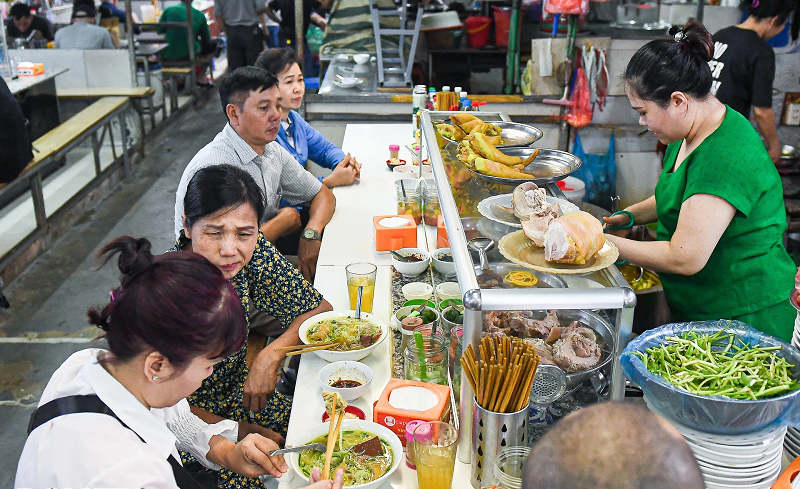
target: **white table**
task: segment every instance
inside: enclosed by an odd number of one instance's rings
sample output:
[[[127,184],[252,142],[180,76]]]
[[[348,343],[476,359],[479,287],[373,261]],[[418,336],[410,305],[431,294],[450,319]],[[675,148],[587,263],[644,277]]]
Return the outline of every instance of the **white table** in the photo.
[[[388,324],[392,313],[390,255],[375,253],[372,215],[396,214],[396,201],[394,193],[395,175],[388,171],[385,164],[389,144],[409,145],[413,139],[411,124],[381,125],[349,124],[346,129],[343,146],[344,152],[351,152],[362,164],[362,182],[356,186],[334,188],[338,206],[331,222],[327,227],[323,240],[314,285],[332,305],[335,310],[349,310],[349,299],[346,286],[345,265],[357,261],[370,261],[378,266],[372,313]],[[327,362],[312,354],[302,356],[286,440],[289,447],[298,437],[320,422],[324,407],[317,373]],[[351,403],[364,411],[371,421],[373,403],[377,401],[391,376],[391,357],[393,339],[391,335],[376,347],[372,354],[363,360],[373,371],[373,381],[365,395]],[[416,471],[408,468],[404,462],[382,487],[398,489],[417,489]],[[420,225],[418,229],[418,247],[433,250],[436,242],[436,227]],[[470,466],[456,461],[453,488],[470,488]],[[304,487],[304,480],[296,474],[291,482],[281,482],[277,487],[284,489]]]
[[[345,265],[360,261],[367,261],[379,265],[391,265],[391,255],[387,252],[376,253],[374,242],[373,217],[380,215],[393,215],[397,213],[395,182],[400,176],[388,170],[385,162],[389,156],[388,145],[393,144],[401,145],[401,159],[410,160],[410,155],[404,146],[413,142],[412,124],[347,124],[342,150],[356,157],[362,165],[360,182],[351,186],[333,188],[336,199],[336,209],[332,221],[326,226],[317,266],[334,265]],[[435,250],[436,227],[418,225],[417,248],[428,249],[428,242]]]

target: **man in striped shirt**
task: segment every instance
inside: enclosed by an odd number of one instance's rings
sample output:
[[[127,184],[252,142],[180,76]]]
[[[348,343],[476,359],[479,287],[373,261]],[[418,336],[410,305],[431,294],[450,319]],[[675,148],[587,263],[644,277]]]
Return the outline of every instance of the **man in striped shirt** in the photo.
[[[267,239],[274,243],[280,238],[296,232],[302,227],[300,215],[294,207],[278,208],[281,198],[293,205],[310,202],[309,217],[297,246],[298,268],[307,280],[313,281],[323,230],[332,217],[335,207],[335,198],[331,191],[297,163],[291,155],[275,141],[280,126],[281,114],[281,99],[276,78],[263,69],[254,67],[242,67],[228,74],[220,85],[220,98],[229,122],[212,142],[199,151],[184,170],[176,195],[175,212],[175,232],[178,237],[183,227],[184,199],[189,181],[199,169],[215,165],[228,164],[238,166],[249,172],[262,190],[265,206],[261,229]]]

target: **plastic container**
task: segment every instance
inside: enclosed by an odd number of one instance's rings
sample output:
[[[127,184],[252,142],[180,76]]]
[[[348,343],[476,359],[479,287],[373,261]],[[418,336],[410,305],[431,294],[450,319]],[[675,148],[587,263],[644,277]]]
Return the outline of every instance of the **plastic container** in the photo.
[[[396,182],[397,212],[398,215],[412,215],[416,224],[420,224],[422,220],[420,189],[419,180],[413,179],[401,179]]]
[[[422,333],[425,351],[424,356],[425,360],[423,365],[420,358],[420,354],[413,336],[409,338],[404,350],[404,378],[408,380],[447,385],[448,363],[448,355],[447,351],[449,344],[440,329],[434,335],[430,326],[420,326],[413,331]]]
[[[413,444],[415,431],[420,424],[424,426],[416,433],[418,438],[423,440],[431,436],[429,425],[426,424],[429,422],[418,420],[413,420],[406,423],[405,429],[406,449],[406,465],[411,469],[416,470],[415,454],[414,453]],[[425,432],[425,427],[428,426],[427,432]]]
[[[557,182],[558,187],[564,194],[568,201],[578,204],[576,203],[582,202],[586,195],[586,187],[583,181],[574,177],[567,177],[563,180]]]
[[[491,18],[483,16],[474,16],[466,18],[465,22],[468,46],[472,48],[478,48],[486,46],[489,42],[490,34],[490,27],[492,22]]]
[[[398,159],[399,157],[399,152],[400,148],[399,145],[390,145],[389,148],[390,155],[389,158],[392,159]]]
[[[423,198],[424,202],[423,213],[423,220],[426,225],[433,226],[437,226],[438,216],[441,215],[441,210],[437,190],[436,191],[434,180],[424,179],[425,186],[423,190]]]
[[[511,10],[508,8],[502,8],[493,6],[494,13],[493,13],[495,25],[495,44],[499,47],[504,47],[508,46],[508,41],[511,18]]]

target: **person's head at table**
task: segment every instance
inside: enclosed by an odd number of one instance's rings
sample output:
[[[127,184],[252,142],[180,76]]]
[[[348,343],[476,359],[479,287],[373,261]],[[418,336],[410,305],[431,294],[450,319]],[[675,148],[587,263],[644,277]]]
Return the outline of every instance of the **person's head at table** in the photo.
[[[240,168],[229,165],[219,165],[204,168],[195,173],[188,185],[184,201],[184,234],[190,241],[189,249],[205,257],[219,269],[227,280],[233,278],[252,258],[258,238],[260,219],[264,212],[263,196],[260,189],[249,173]]]
[[[214,364],[243,347],[247,332],[244,311],[236,292],[217,267],[198,254],[187,252],[168,253],[155,256],[151,254],[151,244],[147,239],[124,236],[107,243],[98,254],[107,262],[118,254],[118,267],[121,273],[120,285],[112,291],[110,303],[101,308],[93,308],[88,311],[89,322],[103,329],[109,352],[101,361],[105,369],[148,408],[160,408],[172,406],[193,393],[212,372]]]
[[[305,91],[304,76],[293,50],[289,48],[276,48],[266,50],[259,55],[255,65],[276,76],[278,81],[278,86],[282,99],[282,120],[288,120],[290,110],[296,110],[301,106]]]
[[[72,17],[71,20],[73,24],[77,22],[86,22],[91,24],[95,24],[97,11],[93,4],[81,3],[73,7]]]
[[[572,489],[581,488],[604,489],[704,489],[704,483],[698,464],[687,443],[679,432],[665,420],[640,405],[622,402],[604,402],[572,413],[560,421],[541,438],[533,448],[523,468],[523,489]]]
[[[239,68],[226,75],[220,85],[219,91],[223,109],[231,126],[239,136],[259,154],[263,154],[265,145],[276,139],[280,126],[282,102],[277,79],[271,74],[261,68],[247,66]]]
[[[675,40],[656,40],[648,42],[636,52],[628,63],[624,76],[626,93],[632,107],[639,115],[639,124],[646,127],[664,144],[680,141],[696,130],[709,106],[719,103],[711,93],[712,75],[708,62],[712,59],[714,44],[712,37],[700,22],[690,20],[684,27],[675,26],[669,31]]]
[[[27,32],[30,28],[34,17],[31,12],[31,8],[29,5],[22,3],[19,3],[12,5],[9,14],[15,27],[21,32]]]
[[[797,0],[743,0],[742,5],[748,16],[744,24],[754,30],[764,39],[769,39],[779,34],[785,27],[792,12],[796,10],[795,18],[795,22],[800,22],[797,18],[800,14],[797,10],[798,4]]]

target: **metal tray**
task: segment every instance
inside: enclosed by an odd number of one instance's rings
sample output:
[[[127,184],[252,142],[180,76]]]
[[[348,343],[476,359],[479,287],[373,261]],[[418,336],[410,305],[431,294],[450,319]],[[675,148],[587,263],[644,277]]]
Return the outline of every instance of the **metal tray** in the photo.
[[[512,263],[490,263],[489,268],[502,277],[511,271],[523,271],[528,272],[537,277],[538,281],[536,285],[530,288],[566,288],[567,286],[563,279],[555,275],[537,271],[530,270]],[[496,288],[503,289],[511,289],[516,288],[503,282]],[[474,268],[476,276],[480,275],[483,271],[478,264]]]
[[[562,180],[580,168],[582,163],[581,159],[570,153],[552,149],[540,149],[540,153],[531,164],[524,168],[524,171],[533,174],[530,179],[524,178],[508,178],[486,175],[470,170],[476,175],[486,181],[507,185],[517,185],[523,182],[530,181],[540,186]],[[513,156],[528,157],[535,149],[530,147],[518,148],[509,148],[503,151],[506,155]]]
[[[501,145],[496,145],[497,148],[525,147],[529,146],[543,137],[543,132],[536,127],[530,125],[512,122],[500,121],[485,121],[497,126],[502,129],[501,136],[506,142]],[[458,145],[457,141],[441,136],[446,142]],[[453,125],[449,119],[441,122],[447,123]]]

